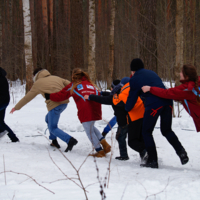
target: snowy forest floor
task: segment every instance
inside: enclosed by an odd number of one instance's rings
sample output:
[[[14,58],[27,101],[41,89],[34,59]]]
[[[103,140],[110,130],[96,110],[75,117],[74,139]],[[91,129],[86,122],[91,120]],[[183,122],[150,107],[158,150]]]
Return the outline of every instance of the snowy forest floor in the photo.
[[[173,129],[187,152],[190,160],[186,165],[182,165],[179,158],[171,146],[161,134],[158,121],[153,134],[157,148],[159,160],[159,169],[140,168],[140,159],[138,153],[128,147],[128,151],[130,159],[127,161],[119,161],[114,158],[119,155],[118,145],[115,139],[116,125],[106,138],[109,143],[112,144],[112,153],[107,154],[106,158],[100,158],[96,159],[86,156],[92,151],[92,147],[77,117],[77,110],[74,101],[70,97],[70,102],[67,108],[61,115],[59,123],[59,127],[78,140],[78,143],[71,152],[65,153],[67,144],[58,139],[58,141],[61,146],[61,151],[49,145],[50,141],[48,140],[49,132],[44,133],[47,127],[45,120],[45,116],[47,112],[43,97],[39,95],[19,111],[16,111],[13,115],[8,113],[24,94],[24,86],[17,85],[11,88],[11,100],[7,109],[5,121],[20,139],[20,143],[12,143],[7,136],[3,137],[0,141],[0,200],[42,200],[46,199],[51,200],[82,200],[86,199],[86,195],[89,200],[99,200],[104,198],[100,193],[101,185],[108,200],[172,200],[178,199],[187,200],[197,200],[200,196],[200,144],[200,134],[196,132],[192,118],[184,111],[181,112],[182,118],[173,118]],[[96,126],[101,132],[106,124],[113,116],[113,111],[111,106],[102,106],[102,112],[103,120],[96,122]],[[84,194],[83,186],[86,191]]]

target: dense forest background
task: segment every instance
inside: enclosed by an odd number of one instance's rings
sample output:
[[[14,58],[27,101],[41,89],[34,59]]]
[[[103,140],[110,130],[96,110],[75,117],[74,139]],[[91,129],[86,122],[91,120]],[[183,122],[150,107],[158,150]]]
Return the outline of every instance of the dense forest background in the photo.
[[[47,68],[52,74],[71,80],[71,69],[78,67],[90,72],[89,64],[90,60],[90,31],[92,26],[94,28],[95,42],[93,50],[95,52],[93,68],[95,68],[94,80],[103,80],[109,83],[114,79],[130,75],[130,63],[133,58],[140,57],[144,62],[146,68],[154,71],[165,80],[170,80],[174,81],[177,79],[176,74],[184,63],[191,63],[195,65],[199,73],[200,67],[200,0],[0,0],[0,66],[4,68],[8,72],[7,79],[14,80],[20,79],[22,82],[32,75],[30,71],[37,67]],[[27,68],[26,53],[28,46],[25,41],[25,16],[24,5],[28,2],[30,7],[29,12],[31,13],[26,15],[30,17],[31,52],[32,56]],[[94,19],[91,26],[90,18],[92,8],[94,15]]]

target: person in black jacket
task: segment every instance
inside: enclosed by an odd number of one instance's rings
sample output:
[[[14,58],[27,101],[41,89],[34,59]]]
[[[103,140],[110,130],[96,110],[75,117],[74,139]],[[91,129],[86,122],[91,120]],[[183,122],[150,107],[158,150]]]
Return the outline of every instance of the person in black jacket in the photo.
[[[119,156],[114,159],[122,160],[124,161],[129,159],[127,151],[126,137],[127,137],[128,130],[127,117],[127,113],[124,107],[125,106],[115,106],[113,103],[113,95],[120,92],[122,85],[120,84],[120,80],[114,80],[111,86],[111,92],[101,92],[101,96],[93,95],[85,95],[84,98],[90,100],[103,104],[108,105],[112,105],[114,112],[115,117],[116,115],[118,125],[118,129],[116,134],[116,138],[118,142],[119,146],[120,156]]]
[[[13,132],[9,127],[4,121],[6,108],[8,106],[10,99],[9,91],[9,87],[8,82],[5,76],[6,76],[7,73],[6,72],[3,68],[0,67],[0,137],[3,136],[8,133],[8,137],[10,138],[12,142],[18,142],[19,140]]]

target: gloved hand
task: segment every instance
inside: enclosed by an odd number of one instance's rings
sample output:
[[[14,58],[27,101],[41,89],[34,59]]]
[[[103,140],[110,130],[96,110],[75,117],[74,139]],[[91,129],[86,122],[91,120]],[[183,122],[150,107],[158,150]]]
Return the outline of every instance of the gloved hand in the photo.
[[[45,94],[46,101],[47,100],[51,99],[50,98],[50,94],[46,93]]]

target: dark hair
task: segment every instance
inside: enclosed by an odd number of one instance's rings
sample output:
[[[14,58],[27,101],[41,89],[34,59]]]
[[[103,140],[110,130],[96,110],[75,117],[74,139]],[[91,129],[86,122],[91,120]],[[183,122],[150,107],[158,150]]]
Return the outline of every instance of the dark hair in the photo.
[[[119,81],[121,80],[117,79],[113,81],[111,85],[111,88],[113,88],[119,84],[121,82]]]
[[[193,81],[195,83],[195,87],[194,87],[197,92],[197,103],[199,103],[200,105],[200,101],[199,92],[200,92],[198,86],[198,77],[196,67],[191,64],[185,64],[187,65],[183,65],[182,70],[183,75],[185,79],[189,81]]]
[[[39,67],[37,68],[33,71],[33,76],[34,76],[40,71],[44,69],[40,67]]]

